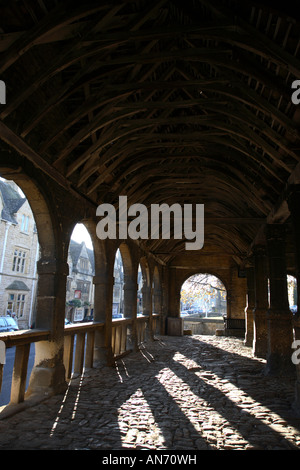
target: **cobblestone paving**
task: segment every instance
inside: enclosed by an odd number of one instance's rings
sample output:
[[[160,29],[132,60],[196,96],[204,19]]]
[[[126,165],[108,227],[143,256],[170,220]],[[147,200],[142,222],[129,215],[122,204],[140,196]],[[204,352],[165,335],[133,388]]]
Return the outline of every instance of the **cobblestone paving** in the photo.
[[[294,398],[294,379],[281,380],[263,376],[264,361],[252,357],[251,349],[244,346],[242,339],[210,336],[184,336],[180,337],[159,337],[156,342],[147,343],[140,352],[129,355],[118,362],[116,368],[109,368],[86,370],[83,376],[72,380],[65,395],[56,396],[11,417],[0,421],[0,449],[87,449],[116,450],[120,449],[169,450],[248,450],[252,449],[273,450],[287,450],[300,449],[300,419],[295,417],[291,405]]]

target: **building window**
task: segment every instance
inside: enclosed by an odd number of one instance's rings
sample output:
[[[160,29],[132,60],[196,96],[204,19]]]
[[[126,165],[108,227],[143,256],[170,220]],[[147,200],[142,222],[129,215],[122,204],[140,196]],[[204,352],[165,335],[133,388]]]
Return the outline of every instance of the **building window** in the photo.
[[[26,251],[18,250],[20,249],[15,249],[14,253],[13,262],[12,271],[20,273],[24,273],[25,272],[26,260]]]
[[[67,284],[66,289],[69,293],[71,291],[71,287],[72,279],[67,279]]]
[[[81,291],[82,294],[89,294],[90,288],[90,282],[86,281],[87,282],[81,281],[77,281],[77,290]]]
[[[21,226],[21,231],[25,233],[28,233],[29,221],[29,216],[22,215]]]
[[[87,259],[85,259],[81,258],[80,261],[80,269],[83,271],[88,271],[89,265],[89,263]]]
[[[23,316],[24,312],[25,302],[26,298],[26,294],[16,293],[12,294],[9,294],[7,310],[11,315],[15,314],[19,318]]]

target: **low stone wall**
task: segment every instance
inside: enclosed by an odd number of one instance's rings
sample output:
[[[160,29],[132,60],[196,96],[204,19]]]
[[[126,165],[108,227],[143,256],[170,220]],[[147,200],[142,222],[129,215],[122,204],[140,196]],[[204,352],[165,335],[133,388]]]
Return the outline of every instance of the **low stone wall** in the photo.
[[[224,329],[224,321],[221,317],[221,319],[207,318],[201,318],[203,319],[188,320],[184,319],[184,330],[191,330],[191,333],[195,335],[215,335],[217,329]]]

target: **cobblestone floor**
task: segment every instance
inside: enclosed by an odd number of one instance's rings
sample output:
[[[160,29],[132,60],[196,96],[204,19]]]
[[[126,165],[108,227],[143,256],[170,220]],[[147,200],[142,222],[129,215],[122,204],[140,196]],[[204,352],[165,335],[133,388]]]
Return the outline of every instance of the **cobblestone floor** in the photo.
[[[159,337],[154,343],[147,343],[139,353],[131,354],[119,361],[116,368],[109,368],[86,370],[83,376],[72,380],[65,395],[52,397],[32,408],[0,421],[0,449],[76,449],[107,450],[130,449],[159,450],[247,450],[251,449],[274,450],[287,450],[300,449],[300,419],[295,417],[291,407],[294,397],[294,379],[283,381],[263,375],[264,361],[252,357],[251,349],[244,346],[242,339],[210,336],[184,336],[180,337]]]

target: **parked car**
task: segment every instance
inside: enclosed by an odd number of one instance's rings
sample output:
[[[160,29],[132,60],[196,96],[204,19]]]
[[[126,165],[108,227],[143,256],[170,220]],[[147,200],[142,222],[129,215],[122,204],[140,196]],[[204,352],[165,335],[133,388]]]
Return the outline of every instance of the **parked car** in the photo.
[[[182,312],[181,310],[181,316],[189,315],[189,312],[187,310],[183,310]]]
[[[123,318],[123,316],[120,312],[119,314],[113,314],[112,317],[114,319]]]
[[[13,318],[9,316],[0,316],[0,332],[10,332],[19,330],[19,328],[16,321]]]

